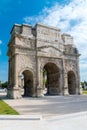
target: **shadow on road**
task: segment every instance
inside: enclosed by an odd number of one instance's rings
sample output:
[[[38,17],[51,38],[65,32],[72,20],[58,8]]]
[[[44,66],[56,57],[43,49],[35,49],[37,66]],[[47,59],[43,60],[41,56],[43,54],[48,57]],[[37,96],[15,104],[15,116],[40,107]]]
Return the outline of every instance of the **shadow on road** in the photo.
[[[69,96],[47,96],[40,98],[25,97],[20,99],[14,99],[16,100],[10,99],[10,100],[6,97],[6,93],[2,94],[1,94],[0,98],[4,99],[4,101],[14,108],[16,110],[21,114],[26,115],[35,114],[39,114],[44,116],[45,117],[51,116],[54,115],[61,115],[65,114],[74,113],[78,112],[87,111],[87,95],[77,95],[71,96],[73,95]]]

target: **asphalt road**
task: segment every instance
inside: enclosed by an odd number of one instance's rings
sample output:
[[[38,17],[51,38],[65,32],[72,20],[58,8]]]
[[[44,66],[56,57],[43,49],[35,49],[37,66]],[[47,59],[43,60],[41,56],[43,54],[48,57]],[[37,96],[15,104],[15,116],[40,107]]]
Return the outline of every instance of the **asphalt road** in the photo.
[[[15,100],[11,99],[3,98],[6,103],[7,103],[15,109],[22,115],[35,115],[39,114],[37,115],[42,115],[42,117],[47,118],[50,116],[56,116],[61,115],[74,113],[78,112],[82,112],[87,111],[87,95],[75,95],[71,96],[46,96],[42,98],[32,98],[28,97],[28,98],[17,99]]]

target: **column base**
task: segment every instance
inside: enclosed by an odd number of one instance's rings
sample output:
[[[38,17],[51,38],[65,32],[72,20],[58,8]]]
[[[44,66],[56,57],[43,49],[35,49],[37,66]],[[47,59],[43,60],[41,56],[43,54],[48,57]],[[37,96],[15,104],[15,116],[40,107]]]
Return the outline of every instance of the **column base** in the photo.
[[[76,94],[78,95],[82,95],[82,86],[78,87],[80,88],[76,88]]]
[[[66,88],[68,87],[64,88],[64,94],[65,96],[69,95],[68,88]]]
[[[22,98],[22,97],[18,88],[15,89],[15,88],[11,89],[8,89],[7,92],[7,97],[13,99],[17,99]]]
[[[36,97],[44,97],[43,91],[44,90],[40,87],[37,88]]]

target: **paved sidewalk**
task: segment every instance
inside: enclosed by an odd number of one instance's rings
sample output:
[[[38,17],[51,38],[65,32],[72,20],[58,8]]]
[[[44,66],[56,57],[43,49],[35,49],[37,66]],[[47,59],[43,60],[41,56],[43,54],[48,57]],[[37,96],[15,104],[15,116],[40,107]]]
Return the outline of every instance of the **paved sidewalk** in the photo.
[[[25,115],[21,116],[9,116],[11,117],[5,116],[0,116],[0,129],[3,130],[87,130],[87,112],[79,112],[81,113],[71,114],[61,116],[57,116],[46,119],[43,119],[43,118],[39,120],[39,118],[38,120],[34,117],[30,117],[29,115],[29,117]],[[36,117],[38,118],[38,116]]]

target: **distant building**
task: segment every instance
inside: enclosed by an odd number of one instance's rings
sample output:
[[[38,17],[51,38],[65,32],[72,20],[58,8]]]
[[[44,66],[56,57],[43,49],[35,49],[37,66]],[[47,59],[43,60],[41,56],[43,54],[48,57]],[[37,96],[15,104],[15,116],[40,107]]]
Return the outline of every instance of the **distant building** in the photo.
[[[84,84],[84,89],[87,90],[87,84]]]
[[[20,98],[22,97],[21,90],[24,86],[24,96],[31,96],[33,97],[38,96],[36,97],[44,96],[44,92],[43,75],[43,69],[45,69],[47,73],[47,82],[46,87],[47,91],[47,95],[63,95],[76,94],[80,94],[80,85],[79,64],[79,58],[80,54],[79,54],[77,49],[73,43],[73,38],[71,35],[65,34],[61,34],[61,30],[53,27],[45,26],[47,25],[38,24],[37,23],[35,27],[33,27],[29,25],[21,24],[23,25],[15,24],[12,29],[11,34],[11,38],[8,45],[9,68],[9,82],[8,91],[7,93],[9,98]]]

